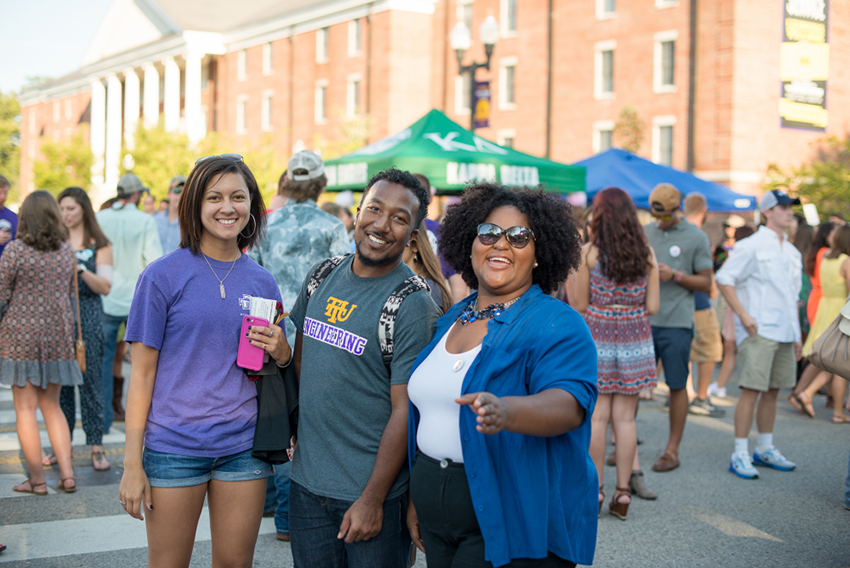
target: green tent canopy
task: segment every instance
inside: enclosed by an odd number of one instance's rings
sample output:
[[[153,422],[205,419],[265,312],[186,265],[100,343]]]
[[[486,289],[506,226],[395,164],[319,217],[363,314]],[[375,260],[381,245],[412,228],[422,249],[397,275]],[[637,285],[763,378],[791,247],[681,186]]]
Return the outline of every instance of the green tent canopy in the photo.
[[[327,161],[325,165],[328,184],[326,191],[363,190],[371,176],[392,166],[427,176],[435,189],[448,192],[461,191],[468,182],[490,180],[507,185],[532,186],[542,184],[550,191],[566,194],[585,190],[585,168],[581,166],[567,165],[532,156],[488,141],[465,129],[437,110],[431,110],[421,119],[402,131],[336,159]]]

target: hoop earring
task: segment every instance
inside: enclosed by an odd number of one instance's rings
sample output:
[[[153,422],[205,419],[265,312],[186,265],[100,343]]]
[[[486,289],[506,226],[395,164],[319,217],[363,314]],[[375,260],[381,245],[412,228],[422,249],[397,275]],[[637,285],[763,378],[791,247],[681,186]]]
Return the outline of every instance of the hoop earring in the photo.
[[[254,234],[256,231],[257,227],[257,223],[253,215],[251,213],[250,217],[252,218],[250,219],[254,221],[254,229],[251,234],[247,236],[243,235],[242,234],[241,232],[238,234],[244,238],[251,238]]]

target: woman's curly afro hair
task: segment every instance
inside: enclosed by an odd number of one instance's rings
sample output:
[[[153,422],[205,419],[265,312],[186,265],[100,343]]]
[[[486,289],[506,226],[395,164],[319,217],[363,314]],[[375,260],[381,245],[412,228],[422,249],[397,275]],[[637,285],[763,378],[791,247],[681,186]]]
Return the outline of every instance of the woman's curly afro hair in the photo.
[[[440,230],[441,237],[439,251],[442,256],[463,279],[470,288],[478,289],[478,281],[472,267],[471,256],[472,245],[477,236],[477,226],[484,222],[494,209],[505,206],[513,206],[526,215],[535,237],[536,256],[538,265],[532,272],[533,281],[547,294],[557,290],[559,286],[580,263],[581,236],[568,204],[557,196],[539,189],[507,187],[487,181],[466,187],[460,202],[448,208]]]

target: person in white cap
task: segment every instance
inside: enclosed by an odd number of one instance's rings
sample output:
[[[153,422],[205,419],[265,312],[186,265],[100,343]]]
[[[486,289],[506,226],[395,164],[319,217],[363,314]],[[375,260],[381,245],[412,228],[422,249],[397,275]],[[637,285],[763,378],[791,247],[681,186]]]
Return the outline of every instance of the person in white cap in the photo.
[[[135,174],[128,173],[120,177],[117,188],[117,199],[112,207],[96,213],[97,222],[113,247],[113,282],[109,294],[103,298],[104,320],[104,351],[102,365],[102,375],[105,410],[104,434],[108,432],[113,420],[124,421],[124,413],[121,403],[124,379],[119,376],[113,376],[113,361],[116,351],[118,331],[122,323],[126,324],[137,280],[146,266],[162,255],[162,247],[155,219],[138,209],[141,196],[150,192]]]
[[[285,204],[268,215],[266,235],[249,252],[249,256],[273,275],[279,288],[285,313],[291,311],[310,268],[315,264],[327,258],[348,253],[350,249],[348,237],[345,227],[339,219],[323,211],[316,202],[327,185],[323,162],[319,156],[309,151],[301,151],[291,157],[280,187],[279,196],[285,199]],[[276,490],[275,521],[278,540],[289,540],[288,506],[290,461],[275,468],[274,485]],[[290,318],[285,318],[286,337],[292,342],[296,336],[296,330]]]
[[[755,465],[771,467],[781,471],[792,471],[797,465],[784,457],[774,445],[773,436],[778,390],[795,386],[796,363],[801,357],[801,333],[797,311],[797,303],[802,283],[802,261],[800,252],[790,243],[784,232],[793,219],[792,205],[799,205],[800,201],[779,190],[771,190],[760,199],[759,206],[766,222],[755,234],[736,243],[735,250],[717,273],[715,281],[735,314],[740,394],[735,413],[735,444],[728,470],[742,478],[753,479],[760,477]],[[748,448],[748,436],[755,413],[758,432],[757,445],[751,458]]]

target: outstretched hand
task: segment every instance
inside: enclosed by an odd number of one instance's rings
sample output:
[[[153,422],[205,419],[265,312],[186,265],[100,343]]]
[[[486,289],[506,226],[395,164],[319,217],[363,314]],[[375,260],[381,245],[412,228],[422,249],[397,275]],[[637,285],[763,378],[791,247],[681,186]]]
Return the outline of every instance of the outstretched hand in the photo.
[[[495,434],[507,428],[510,411],[509,405],[502,399],[488,392],[466,394],[454,400],[459,404],[464,405],[469,405],[472,411],[476,413],[478,425],[476,427],[477,431],[487,434]]]

